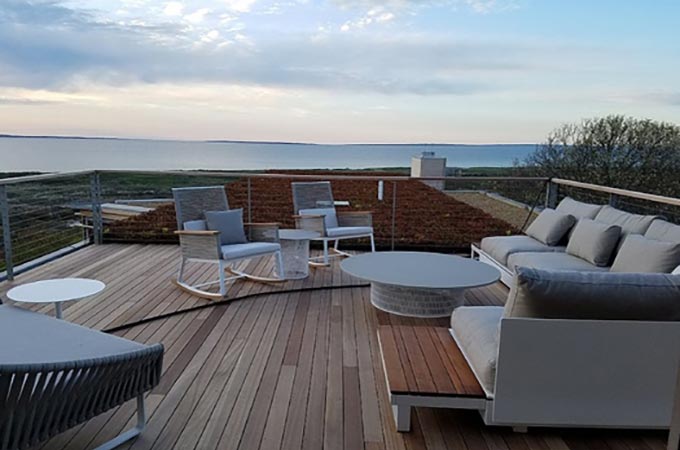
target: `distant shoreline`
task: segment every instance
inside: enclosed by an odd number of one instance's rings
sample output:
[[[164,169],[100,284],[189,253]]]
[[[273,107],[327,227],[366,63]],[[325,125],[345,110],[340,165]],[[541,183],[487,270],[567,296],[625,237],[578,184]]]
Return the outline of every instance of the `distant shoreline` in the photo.
[[[99,140],[122,141],[139,141],[162,142],[185,142],[215,144],[249,144],[272,145],[293,145],[316,146],[390,146],[453,147],[482,147],[491,145],[496,146],[515,147],[537,145],[536,143],[501,143],[479,144],[436,143],[356,143],[324,144],[305,142],[279,141],[222,140],[193,140],[171,139],[135,138],[98,136],[70,136],[48,135],[28,135],[0,134],[0,138],[13,139],[50,139],[73,140]]]

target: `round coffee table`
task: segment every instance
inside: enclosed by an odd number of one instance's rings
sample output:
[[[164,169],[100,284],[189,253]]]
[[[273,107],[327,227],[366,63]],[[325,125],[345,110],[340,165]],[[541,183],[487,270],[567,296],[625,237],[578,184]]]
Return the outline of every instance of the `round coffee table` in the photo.
[[[100,292],[105,288],[105,284],[97,280],[76,278],[59,279],[45,280],[29,283],[15,287],[7,292],[7,297],[11,300],[18,302],[39,304],[40,303],[54,303],[57,318],[62,320],[63,316],[61,303],[66,301],[77,300],[92,296]]]
[[[492,266],[470,259],[452,255],[420,252],[374,252],[351,257],[341,263],[342,270],[351,275],[371,282],[371,301],[374,306],[382,310],[399,315],[424,318],[449,316],[455,308],[462,305],[465,299],[464,294],[465,290],[495,283],[500,279],[500,272]]]
[[[279,231],[279,237],[283,262],[283,275],[285,279],[303,279],[309,276],[309,248],[310,240],[319,237],[320,233],[306,230],[296,229],[283,229]]]

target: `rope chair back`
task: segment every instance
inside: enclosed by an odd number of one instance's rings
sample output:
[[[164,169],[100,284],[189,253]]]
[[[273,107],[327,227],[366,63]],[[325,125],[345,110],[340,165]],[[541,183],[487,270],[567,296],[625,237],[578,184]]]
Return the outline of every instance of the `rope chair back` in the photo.
[[[172,188],[174,199],[178,230],[182,230],[185,222],[196,220],[204,220],[204,211],[225,211],[229,209],[225,186],[209,186],[206,187]]]
[[[326,181],[320,182],[293,182],[292,186],[294,209],[294,213],[298,214],[300,210],[306,209],[323,208],[334,208],[334,201],[330,182]]]

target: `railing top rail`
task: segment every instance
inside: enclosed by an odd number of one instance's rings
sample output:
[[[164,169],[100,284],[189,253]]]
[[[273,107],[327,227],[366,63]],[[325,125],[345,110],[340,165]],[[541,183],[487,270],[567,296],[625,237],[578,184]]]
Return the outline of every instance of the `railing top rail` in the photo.
[[[4,185],[24,183],[30,182],[43,181],[55,179],[77,176],[90,175],[96,171],[89,170],[87,171],[60,172],[31,175],[12,177],[0,179],[0,185]]]
[[[616,195],[624,197],[634,198],[652,202],[678,206],[680,206],[680,199],[676,198],[658,195],[623,189],[610,187],[564,179],[554,178],[549,181],[559,185],[567,186]]]

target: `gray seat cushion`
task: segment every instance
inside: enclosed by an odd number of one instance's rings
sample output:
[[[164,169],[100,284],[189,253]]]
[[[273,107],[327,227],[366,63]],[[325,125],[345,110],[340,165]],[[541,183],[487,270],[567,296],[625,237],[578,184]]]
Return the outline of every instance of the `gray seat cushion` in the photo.
[[[347,236],[368,235],[374,232],[372,227],[335,227],[333,228],[327,228],[326,232],[328,237],[342,237]]]
[[[280,250],[280,244],[267,242],[248,242],[250,243],[223,245],[221,247],[222,258],[226,260],[231,260],[254,256],[269,254]]]
[[[545,208],[526,230],[527,235],[549,246],[554,246],[558,244],[567,233],[574,225],[576,221],[574,216],[556,211],[552,209]]]
[[[566,247],[549,246],[538,241],[528,236],[519,235],[515,236],[498,236],[483,238],[481,242],[481,249],[495,260],[500,263],[507,266],[508,258],[511,254],[523,252],[564,252]]]
[[[620,226],[622,230],[622,235],[633,234],[644,234],[653,222],[659,218],[659,216],[651,215],[642,215],[630,213],[605,205],[598,213],[594,220],[602,223],[613,224]]]
[[[585,271],[608,271],[608,268],[596,266],[578,257],[564,253],[552,252],[554,253],[518,253],[510,255],[508,259],[508,267],[511,271],[515,271],[519,267],[540,268],[550,270]]]
[[[145,345],[94,330],[42,314],[9,305],[1,305],[0,310],[0,342],[0,364],[28,364],[59,363],[111,356],[134,352],[147,347]]]
[[[680,265],[680,242],[668,242],[646,238],[640,235],[629,234],[624,240],[611,267],[611,272],[648,273],[670,273]]]
[[[602,267],[608,266],[612,258],[612,255],[619,241],[621,234],[621,227],[617,225],[597,222],[590,219],[580,219],[574,229],[567,246],[566,252],[571,255],[578,257],[587,261],[592,264]]]
[[[652,221],[644,236],[648,238],[662,241],[680,243],[680,226],[679,226],[660,219]]]
[[[455,309],[451,318],[451,327],[461,350],[472,368],[482,386],[489,392],[494,392],[494,388],[499,341],[499,327],[500,321],[503,316],[503,307],[485,306],[476,306],[474,307],[460,307]]]
[[[594,219],[598,212],[602,209],[602,205],[591,204],[577,201],[569,197],[565,197],[559,204],[556,209],[557,211],[574,216],[577,219],[585,218]]]
[[[551,318],[591,320],[624,320],[675,321],[680,320],[680,276],[667,274],[611,273],[560,271],[552,271],[524,268],[519,268],[505,307],[505,317]]]
[[[235,244],[242,244],[247,242],[243,222],[242,209],[236,209],[225,211],[205,211],[205,216],[207,224],[209,230],[215,230],[220,232],[220,242],[222,245]]]

